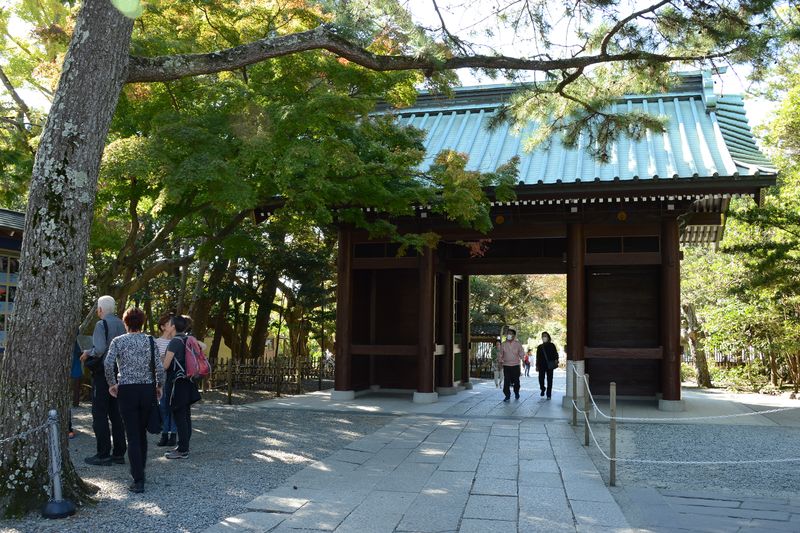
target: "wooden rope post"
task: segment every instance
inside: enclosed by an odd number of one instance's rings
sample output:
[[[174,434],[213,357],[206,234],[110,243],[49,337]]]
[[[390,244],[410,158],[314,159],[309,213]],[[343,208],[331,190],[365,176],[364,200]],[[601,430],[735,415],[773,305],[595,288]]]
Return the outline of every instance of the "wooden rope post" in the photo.
[[[585,388],[584,393],[584,418],[585,422],[584,433],[584,446],[589,446],[590,431],[589,428],[589,407],[590,409],[589,389],[588,385],[589,379],[589,374],[584,373],[584,384]]]
[[[616,486],[616,383],[611,381],[610,386],[610,459],[610,475],[609,482],[610,486]]]
[[[233,376],[233,361],[232,357],[228,359],[227,370],[227,404],[230,405],[232,404]]]
[[[573,361],[573,366],[571,375],[572,381],[572,397],[573,401],[572,406],[572,425],[577,427],[577,374]]]

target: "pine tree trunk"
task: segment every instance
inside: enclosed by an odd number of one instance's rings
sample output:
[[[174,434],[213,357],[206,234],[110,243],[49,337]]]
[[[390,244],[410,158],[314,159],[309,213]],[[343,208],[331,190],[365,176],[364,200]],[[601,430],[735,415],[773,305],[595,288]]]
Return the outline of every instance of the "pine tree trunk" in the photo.
[[[45,422],[49,408],[58,410],[61,426],[65,497],[79,501],[87,499],[87,487],[76,474],[69,457],[66,436],[69,401],[68,386],[71,351],[80,312],[89,235],[100,163],[108,130],[127,70],[132,21],[124,17],[106,0],[84,0],[62,68],[61,77],[36,156],[30,187],[22,249],[20,282],[6,350],[0,366],[0,437],[12,436]],[[48,499],[47,448],[45,434],[39,431],[33,437],[0,445],[0,511],[4,516],[16,515],[41,506]]]
[[[264,356],[266,341],[268,333],[270,315],[272,310],[277,289],[277,283],[278,279],[277,272],[269,272],[261,285],[262,289],[258,297],[256,315],[251,337],[250,351],[253,358],[258,359]]]
[[[707,388],[711,388],[712,386],[710,375],[708,368],[707,359],[704,350],[700,349],[694,339],[690,339],[691,348],[694,354],[695,368],[696,369],[697,383],[698,387]]]

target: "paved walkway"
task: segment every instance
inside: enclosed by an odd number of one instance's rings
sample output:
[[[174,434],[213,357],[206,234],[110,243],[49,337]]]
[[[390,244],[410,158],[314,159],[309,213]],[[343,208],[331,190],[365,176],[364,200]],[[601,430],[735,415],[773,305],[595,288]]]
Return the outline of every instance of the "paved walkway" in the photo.
[[[297,473],[282,486],[258,497],[247,505],[249,512],[227,518],[205,531],[210,532],[259,531],[283,532],[312,531],[360,532],[473,532],[728,531],[758,531],[762,528],[785,531],[800,531],[800,501],[741,501],[707,498],[652,489],[616,491],[613,496],[567,420],[569,411],[561,406],[565,379],[562,371],[556,378],[557,387],[551,402],[539,397],[535,378],[523,378],[523,397],[506,405],[491,381],[477,382],[474,388],[431,404],[412,404],[409,394],[373,393],[348,402],[332,402],[327,391],[251,404],[254,409],[293,409],[391,414],[402,415],[379,430]],[[688,395],[686,416],[733,413],[750,408],[725,400],[709,404],[704,397]],[[628,416],[660,416],[653,406],[634,402],[625,406]],[[746,417],[750,423],[776,424],[764,415]],[[617,500],[624,502],[630,521],[622,511]],[[769,504],[781,507],[771,512]]]

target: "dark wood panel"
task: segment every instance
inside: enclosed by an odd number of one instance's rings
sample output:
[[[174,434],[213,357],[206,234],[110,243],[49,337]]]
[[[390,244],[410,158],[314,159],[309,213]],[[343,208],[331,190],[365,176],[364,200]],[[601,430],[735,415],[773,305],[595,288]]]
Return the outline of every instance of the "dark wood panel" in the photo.
[[[456,274],[479,275],[531,274],[561,274],[566,273],[566,265],[561,258],[502,259],[492,259],[474,258],[470,259],[447,260],[447,268]]]
[[[383,388],[404,389],[416,389],[417,358],[413,358],[397,356],[386,356],[377,360],[374,371],[375,384]]]
[[[587,332],[586,345],[599,348],[654,348],[660,346],[660,273],[658,267],[596,267],[587,267]]]
[[[614,348],[606,347],[584,347],[585,358],[628,359],[661,359],[663,356],[663,348],[661,346],[654,348],[626,348],[618,347]]]
[[[370,341],[370,334],[372,317],[370,312],[371,304],[371,281],[372,272],[361,270],[359,271],[352,271],[352,298],[351,302],[352,308],[352,318],[351,327],[352,343],[357,344],[368,344]]]
[[[585,255],[585,263],[587,266],[598,265],[657,265],[661,264],[661,254],[657,252],[642,252],[638,253],[594,253]]]
[[[655,396],[660,390],[660,360],[655,360],[607,359],[586,359],[586,371],[590,377],[590,388],[593,394],[600,395],[609,395],[609,385],[612,381],[617,383],[617,395],[640,396]]]
[[[414,269],[418,268],[419,258],[415,257],[390,257],[386,258],[356,258],[352,259],[352,268],[360,270],[363,269]]]
[[[660,235],[661,231],[660,223],[642,223],[632,224],[623,222],[615,224],[587,224],[584,231],[585,237],[616,236],[631,236],[654,235]]]
[[[418,339],[417,313],[419,288],[417,270],[400,269],[398,270],[378,270],[374,271],[375,278],[376,302],[374,319],[375,323],[375,344],[390,345],[402,345],[416,343]],[[360,342],[357,344],[369,344],[369,342]]]
[[[355,355],[395,356],[417,356],[417,345],[385,345],[355,344],[351,346],[351,353]]]

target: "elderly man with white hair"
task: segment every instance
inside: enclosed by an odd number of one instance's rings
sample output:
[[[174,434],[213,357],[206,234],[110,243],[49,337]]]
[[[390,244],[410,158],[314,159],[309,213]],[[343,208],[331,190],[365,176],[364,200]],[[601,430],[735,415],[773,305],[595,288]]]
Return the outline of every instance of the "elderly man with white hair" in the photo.
[[[124,427],[116,399],[109,394],[109,387],[104,372],[104,360],[110,344],[114,338],[126,333],[125,327],[121,319],[116,316],[116,303],[113,297],[106,295],[98,299],[96,311],[99,319],[94,328],[92,349],[84,352],[80,358],[92,373],[92,410],[93,428],[97,443],[97,455],[85,458],[85,462],[92,465],[108,466],[113,463],[125,464],[124,456],[127,450]],[[109,421],[112,426],[109,431]]]

